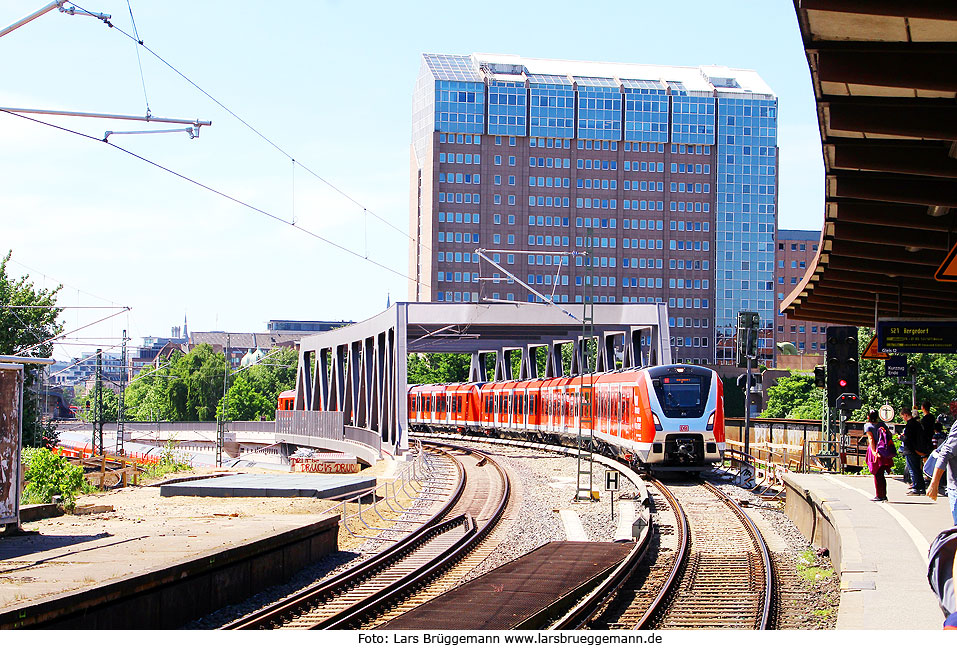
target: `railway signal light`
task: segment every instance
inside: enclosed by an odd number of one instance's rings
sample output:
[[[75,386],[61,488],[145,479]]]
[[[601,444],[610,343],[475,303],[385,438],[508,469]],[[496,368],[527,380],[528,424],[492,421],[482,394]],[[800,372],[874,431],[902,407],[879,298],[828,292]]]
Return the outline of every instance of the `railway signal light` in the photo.
[[[847,412],[851,412],[860,408],[861,404],[860,396],[848,393],[844,394],[837,398],[836,407]]]
[[[814,383],[815,387],[822,388],[826,388],[826,371],[825,366],[821,365],[822,366],[815,366],[814,371]]]
[[[826,329],[826,383],[828,404],[836,404],[839,397],[846,394],[859,396],[859,365],[858,332],[857,328],[852,326],[831,326]]]
[[[757,342],[759,333],[760,321],[760,315],[756,312],[746,311],[738,312],[737,343],[737,365],[740,367],[746,367],[748,358],[756,359],[757,353]]]

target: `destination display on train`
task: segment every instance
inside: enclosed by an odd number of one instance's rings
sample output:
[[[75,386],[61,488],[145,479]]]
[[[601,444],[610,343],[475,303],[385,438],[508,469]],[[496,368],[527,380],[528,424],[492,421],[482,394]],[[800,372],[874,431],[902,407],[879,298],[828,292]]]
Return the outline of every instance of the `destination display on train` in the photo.
[[[879,320],[877,333],[878,349],[882,352],[890,354],[923,353],[957,353],[957,322],[940,320]]]
[[[696,376],[677,376],[675,377],[663,377],[662,380],[663,383],[690,384],[695,384],[700,383],[700,377]]]

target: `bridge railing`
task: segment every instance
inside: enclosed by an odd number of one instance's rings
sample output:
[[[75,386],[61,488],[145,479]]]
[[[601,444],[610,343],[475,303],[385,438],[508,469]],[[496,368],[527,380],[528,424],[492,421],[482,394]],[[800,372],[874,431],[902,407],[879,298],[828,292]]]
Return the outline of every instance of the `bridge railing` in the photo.
[[[381,437],[374,431],[345,425],[343,412],[331,411],[276,411],[276,419],[272,421],[229,421],[226,442],[233,442],[271,445],[282,439],[303,446],[314,445],[320,448],[322,440],[353,442],[372,449],[377,457],[381,457],[382,445]],[[161,422],[125,422],[124,427],[128,441],[145,441],[160,445],[167,440],[176,439],[179,446],[186,447],[192,444],[216,444],[217,422]],[[116,423],[108,423],[104,425],[105,432],[116,432]]]
[[[275,427],[274,431],[276,435],[296,435],[339,440],[343,439],[343,413],[334,411],[309,411],[288,410],[276,412]]]
[[[758,461],[792,471],[806,472],[816,470],[828,470],[840,466],[853,469],[864,466],[866,442],[862,443],[863,431],[863,422],[846,421],[848,444],[845,456],[829,462],[829,457],[834,455],[825,440],[819,420],[756,418],[751,420],[749,452]],[[725,418],[726,445],[742,453],[744,449],[744,418]]]

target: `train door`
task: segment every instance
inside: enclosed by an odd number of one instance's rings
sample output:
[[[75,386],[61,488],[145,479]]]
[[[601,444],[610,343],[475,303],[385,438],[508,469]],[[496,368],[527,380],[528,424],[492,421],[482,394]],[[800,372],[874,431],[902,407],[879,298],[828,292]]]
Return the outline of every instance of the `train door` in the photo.
[[[593,429],[596,434],[600,434],[604,432],[603,420],[604,416],[603,400],[605,395],[604,394],[603,385],[595,385],[593,389],[593,399],[594,403],[593,407],[594,411],[593,416]]]
[[[527,406],[528,394],[527,389],[523,386],[518,391],[518,405],[517,428],[520,430],[527,430]]]
[[[615,386],[615,392],[614,396],[615,400],[615,408],[616,436],[623,439],[623,402],[622,387],[620,384]]]
[[[541,392],[541,402],[542,424],[546,432],[553,432],[552,410],[551,401],[551,388],[543,388]]]
[[[586,430],[590,429],[594,430],[593,407],[593,388],[589,386],[582,386],[581,391],[581,401],[580,410],[581,428]]]

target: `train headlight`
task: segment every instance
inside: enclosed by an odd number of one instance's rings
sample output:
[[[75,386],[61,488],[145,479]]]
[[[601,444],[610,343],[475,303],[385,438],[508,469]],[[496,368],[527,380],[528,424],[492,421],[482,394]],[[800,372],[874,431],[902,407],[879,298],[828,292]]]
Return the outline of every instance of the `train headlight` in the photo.
[[[652,416],[655,428],[656,431],[660,431],[663,429],[657,414],[653,413],[652,412]]]
[[[713,430],[714,426],[715,414],[717,413],[713,412],[712,412],[707,423],[706,430],[711,431]]]

